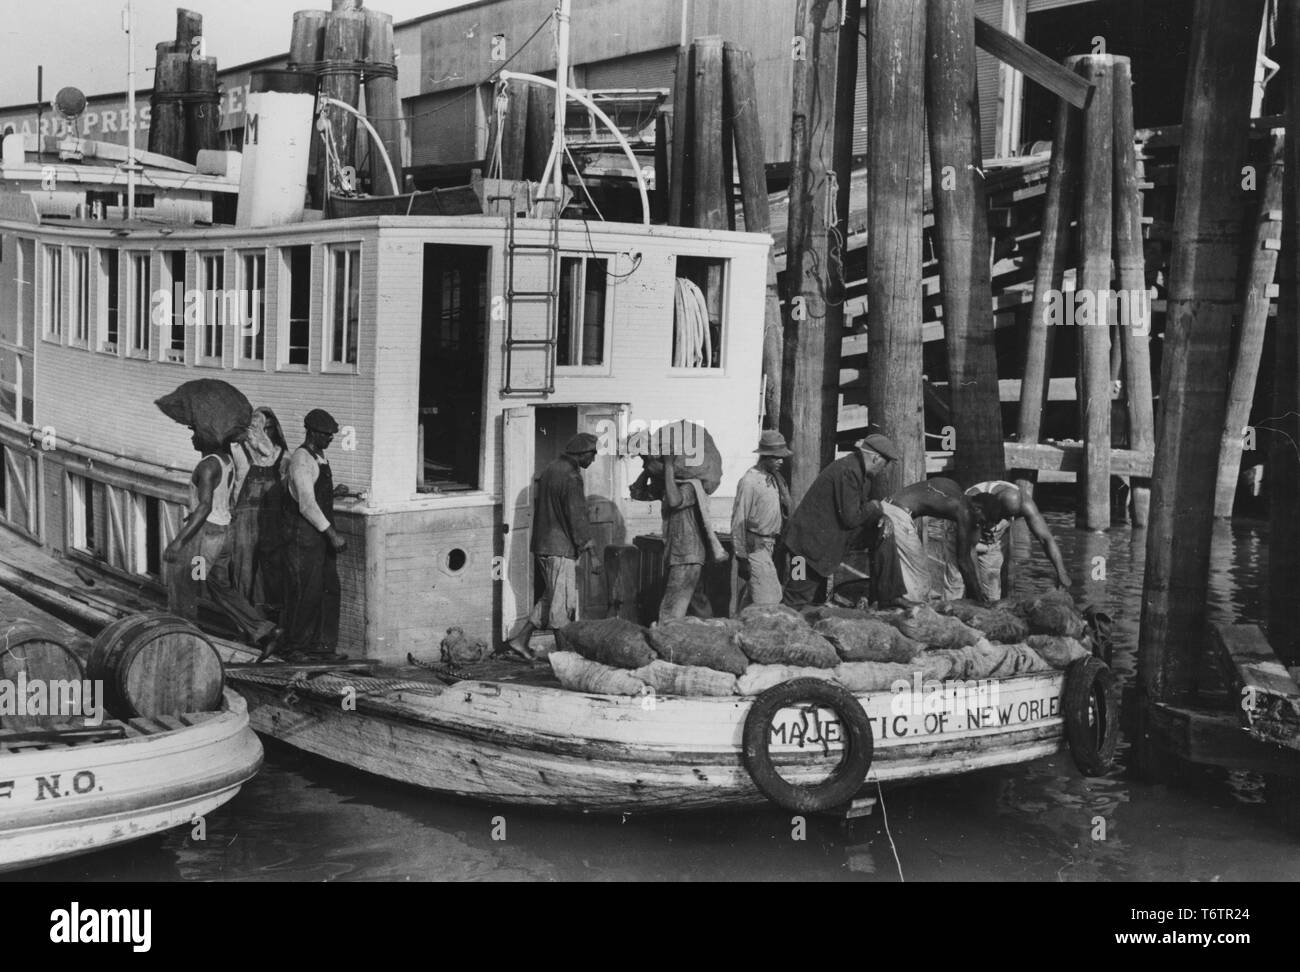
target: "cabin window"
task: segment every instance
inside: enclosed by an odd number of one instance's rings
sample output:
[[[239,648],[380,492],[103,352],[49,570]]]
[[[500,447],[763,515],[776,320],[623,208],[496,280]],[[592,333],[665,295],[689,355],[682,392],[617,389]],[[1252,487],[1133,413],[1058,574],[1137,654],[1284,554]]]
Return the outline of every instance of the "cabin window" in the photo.
[[[101,351],[116,354],[118,349],[119,335],[119,252],[114,249],[100,251],[99,258],[100,285],[98,289],[100,332],[99,346]]]
[[[71,309],[72,329],[71,342],[81,347],[89,347],[90,335],[90,254],[88,249],[74,247],[71,251]]]
[[[443,494],[478,489],[483,452],[484,400],[488,316],[487,248],[426,243],[423,254],[421,335],[416,444],[417,493]]]
[[[67,543],[70,548],[102,559],[104,485],[82,476],[69,473],[67,494],[68,498]]]
[[[223,332],[228,322],[224,284],[224,255],[218,254],[202,254],[199,259],[199,273],[202,302],[199,320],[199,360],[201,364],[221,365],[224,353]]]
[[[137,252],[130,255],[130,301],[129,308],[130,347],[133,355],[147,357],[150,351],[151,305],[151,254],[146,252]]]
[[[713,369],[722,367],[722,344],[724,336],[725,289],[727,282],[727,260],[680,256],[676,260],[676,286],[673,321],[672,368]]]
[[[30,239],[19,239],[17,248],[18,264],[16,276],[18,287],[16,320],[17,324],[15,341],[18,346],[26,346],[26,335],[32,324],[35,301],[35,242]]]
[[[559,304],[557,327],[556,365],[561,367],[598,366],[605,363],[605,351],[608,263],[605,258],[583,257],[562,257],[561,264]]]
[[[240,304],[238,351],[240,361],[262,363],[265,357],[266,256],[262,251],[241,253],[239,258],[240,278],[239,294]]]
[[[163,360],[183,364],[186,359],[186,316],[189,303],[186,270],[186,251],[166,251],[161,254],[164,277],[160,284],[168,289],[166,293],[160,294],[161,307],[171,312],[161,314],[155,322],[159,328],[160,339],[163,343]],[[189,309],[192,321],[194,311]]]
[[[45,260],[44,273],[44,306],[45,334],[47,339],[58,341],[63,333],[64,302],[63,256],[61,247],[46,245],[44,249]]]
[[[335,366],[356,366],[357,360],[359,313],[360,265],[360,247],[345,247],[330,250],[330,292],[328,321],[329,327],[326,344],[328,351],[328,364]]]
[[[281,367],[304,369],[309,365],[310,343],[310,319],[312,284],[311,246],[296,246],[280,249],[281,266],[279,333],[279,359]]]

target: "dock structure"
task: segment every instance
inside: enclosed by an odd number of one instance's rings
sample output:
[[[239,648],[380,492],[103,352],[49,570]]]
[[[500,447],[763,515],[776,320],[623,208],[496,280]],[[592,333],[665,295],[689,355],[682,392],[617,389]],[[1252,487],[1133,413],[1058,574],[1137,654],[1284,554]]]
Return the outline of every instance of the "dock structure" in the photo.
[[[1159,761],[1152,751],[1178,734],[1168,727],[1174,714],[1204,723],[1205,716],[1197,710],[1196,665],[1206,645],[1206,604],[1219,441],[1225,417],[1241,223],[1241,159],[1245,157],[1258,33],[1264,2],[1229,3],[1224,0],[1198,0],[1194,15],[1170,285],[1163,392],[1155,460],[1138,654],[1138,765],[1150,768]]]

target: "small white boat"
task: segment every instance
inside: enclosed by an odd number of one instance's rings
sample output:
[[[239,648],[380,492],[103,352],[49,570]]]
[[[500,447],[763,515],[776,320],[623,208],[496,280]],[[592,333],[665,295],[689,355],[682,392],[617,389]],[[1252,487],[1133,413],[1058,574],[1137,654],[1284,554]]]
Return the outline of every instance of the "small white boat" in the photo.
[[[250,727],[246,702],[227,689],[220,710],[153,719],[105,720],[100,727],[32,730],[0,730],[0,872],[35,866],[121,844],[190,823],[230,801],[263,764],[263,747]]]

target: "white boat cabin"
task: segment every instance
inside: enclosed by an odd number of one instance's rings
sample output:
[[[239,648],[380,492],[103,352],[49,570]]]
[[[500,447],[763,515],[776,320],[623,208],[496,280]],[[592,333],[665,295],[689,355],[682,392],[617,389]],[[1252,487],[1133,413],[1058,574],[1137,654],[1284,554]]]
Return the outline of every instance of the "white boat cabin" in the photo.
[[[292,448],[301,442],[303,416],[314,407],[329,409],[343,427],[328,454],[335,476],[353,495],[336,503],[340,529],[350,541],[340,563],[344,600],[340,648],[388,661],[433,652],[452,625],[490,641],[526,615],[534,594],[528,543],[532,478],[579,431],[595,431],[610,447],[585,474],[590,509],[602,543],[623,543],[660,527],[658,504],[632,503],[626,490],[641,464],[618,445],[643,426],[690,418],[707,426],[721,451],[726,475],[710,509],[717,527],[726,529],[735,482],[751,464],[761,424],[761,354],[769,236],[625,224],[470,216],[367,216],[261,229],[44,218],[13,191],[0,197],[0,522],[66,557],[149,586],[160,586],[161,554],[183,517],[188,475],[196,460],[187,431],[162,415],[153,401],[189,379],[219,377],[277,413]],[[695,281],[708,313],[682,316],[677,307],[679,280]],[[587,616],[604,616],[603,578],[588,576],[583,589]]]

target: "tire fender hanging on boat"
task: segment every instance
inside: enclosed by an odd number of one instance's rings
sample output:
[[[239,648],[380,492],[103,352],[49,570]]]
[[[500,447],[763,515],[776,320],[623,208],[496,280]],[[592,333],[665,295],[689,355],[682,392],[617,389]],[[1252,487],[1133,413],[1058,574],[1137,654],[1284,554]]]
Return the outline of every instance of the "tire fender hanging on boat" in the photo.
[[[814,678],[788,680],[758,695],[746,716],[743,732],[743,762],[754,784],[763,795],[783,809],[801,813],[819,812],[848,804],[862,786],[872,763],[874,743],[870,722],[862,706],[851,692],[836,684]],[[817,785],[805,786],[789,782],[777,771],[770,753],[772,719],[779,711],[798,703],[808,703],[833,710],[839,718],[844,749],[843,757],[829,777]]]
[[[1118,700],[1115,677],[1109,666],[1096,657],[1079,658],[1067,668],[1063,696],[1063,713],[1066,736],[1072,757],[1082,774],[1092,776],[1104,775],[1111,768],[1119,736]]]

